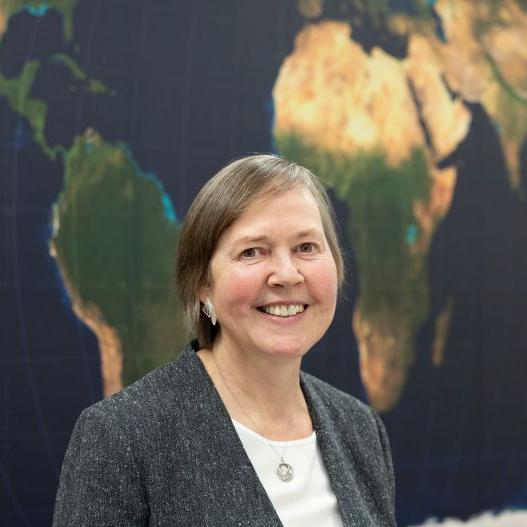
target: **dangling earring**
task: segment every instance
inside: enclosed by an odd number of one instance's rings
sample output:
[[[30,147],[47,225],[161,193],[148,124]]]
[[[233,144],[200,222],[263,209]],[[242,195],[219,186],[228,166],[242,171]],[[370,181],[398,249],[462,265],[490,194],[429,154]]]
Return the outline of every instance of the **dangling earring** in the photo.
[[[213,326],[215,326],[217,322],[217,319],[215,311],[213,306],[209,298],[207,298],[203,306],[202,305],[202,310],[206,316],[210,319]]]

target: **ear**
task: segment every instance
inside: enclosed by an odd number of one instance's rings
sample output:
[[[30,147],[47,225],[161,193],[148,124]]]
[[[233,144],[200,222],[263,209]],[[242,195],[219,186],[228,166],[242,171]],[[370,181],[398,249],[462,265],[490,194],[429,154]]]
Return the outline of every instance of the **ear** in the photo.
[[[204,285],[199,288],[198,294],[198,298],[201,303],[204,304],[206,299],[211,296],[210,295],[210,286],[206,285]]]
[[[211,278],[210,269],[210,265],[201,285],[198,290],[198,298],[200,302],[204,304],[207,297],[211,298],[212,290]]]

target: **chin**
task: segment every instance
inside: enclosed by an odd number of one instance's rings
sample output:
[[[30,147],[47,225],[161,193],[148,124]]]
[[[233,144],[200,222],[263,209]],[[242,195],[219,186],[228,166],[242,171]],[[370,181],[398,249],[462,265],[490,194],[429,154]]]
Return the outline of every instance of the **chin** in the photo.
[[[305,342],[299,343],[294,343],[287,341],[282,343],[278,342],[271,347],[263,348],[266,352],[274,357],[287,359],[288,358],[301,358],[309,351],[312,346],[307,346]]]

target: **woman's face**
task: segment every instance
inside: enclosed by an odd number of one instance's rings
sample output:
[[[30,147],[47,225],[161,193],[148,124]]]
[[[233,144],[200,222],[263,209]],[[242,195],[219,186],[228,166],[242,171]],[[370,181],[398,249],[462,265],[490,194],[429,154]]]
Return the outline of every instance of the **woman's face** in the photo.
[[[335,263],[326,239],[317,204],[311,193],[304,187],[299,187],[275,196],[268,196],[252,204],[241,217],[223,233],[211,261],[211,283],[202,290],[201,301],[209,297],[215,309],[220,326],[220,338],[222,345],[248,353],[264,354],[275,357],[300,357],[312,347],[325,333],[334,316],[337,294],[337,275]]]

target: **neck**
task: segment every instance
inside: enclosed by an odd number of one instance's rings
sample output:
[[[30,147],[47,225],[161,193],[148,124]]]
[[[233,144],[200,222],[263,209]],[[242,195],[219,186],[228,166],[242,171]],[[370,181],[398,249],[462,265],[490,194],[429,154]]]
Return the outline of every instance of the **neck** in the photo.
[[[312,426],[307,407],[301,388],[299,375],[300,371],[301,357],[274,357],[256,353],[250,353],[226,342],[218,335],[211,350],[202,350],[198,353],[214,383],[231,417],[259,433],[271,439],[294,439],[308,435],[312,432]]]

